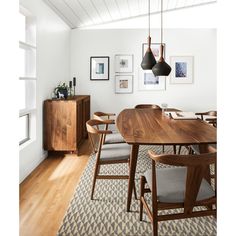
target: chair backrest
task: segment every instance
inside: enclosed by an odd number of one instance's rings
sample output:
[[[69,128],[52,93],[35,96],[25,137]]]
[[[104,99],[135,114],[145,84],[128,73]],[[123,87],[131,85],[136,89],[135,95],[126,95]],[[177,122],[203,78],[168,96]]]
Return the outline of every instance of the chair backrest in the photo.
[[[147,108],[152,109],[161,109],[161,107],[157,105],[153,104],[139,104],[134,107],[137,109],[143,109]]]
[[[194,114],[196,115],[200,115],[202,120],[204,119],[204,115],[209,116],[217,116],[217,111],[208,111],[206,112],[199,112]]]
[[[108,134],[112,133],[112,131],[108,130],[101,129],[101,126],[114,123],[110,120],[106,120],[100,121],[102,120],[91,119],[86,122],[86,126],[89,138],[92,148],[95,153],[100,152],[104,139],[105,135]]]
[[[215,127],[217,127],[217,118],[207,118],[206,120],[207,122]]]
[[[192,212],[194,206],[196,206],[196,201],[199,190],[202,180],[207,172],[207,168],[212,164],[216,164],[216,153],[208,153],[197,155],[169,155],[165,154],[161,155],[158,155],[151,151],[148,151],[149,155],[152,160],[152,195],[153,193],[156,200],[156,191],[157,187],[156,178],[156,171],[155,162],[158,162],[164,164],[178,166],[183,166],[187,167],[186,184],[185,189],[184,212],[188,214]],[[216,175],[216,167],[215,169],[215,177]],[[215,198],[211,200],[215,202]],[[216,187],[216,181],[215,184]],[[158,173],[157,176],[158,178]]]
[[[94,112],[93,118],[99,120],[109,120],[111,117],[117,115],[114,113],[108,113],[97,111],[98,112]]]
[[[172,112],[170,111],[176,112],[174,111],[179,112],[181,111],[181,110],[174,108],[165,108],[165,112],[166,111]]]

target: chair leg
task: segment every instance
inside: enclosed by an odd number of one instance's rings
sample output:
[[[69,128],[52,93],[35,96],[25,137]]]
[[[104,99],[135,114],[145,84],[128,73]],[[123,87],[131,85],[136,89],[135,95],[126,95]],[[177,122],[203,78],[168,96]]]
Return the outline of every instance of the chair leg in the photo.
[[[187,154],[191,155],[195,153],[194,152],[192,148],[190,146],[189,148],[189,153]]]
[[[162,153],[166,152],[165,151],[165,147],[166,146],[162,145]]]
[[[154,221],[153,222],[153,234],[151,235],[155,236],[158,236],[158,224],[156,220]],[[154,219],[153,218],[153,220],[154,220]]]
[[[134,192],[135,200],[138,200],[136,188],[135,183],[134,185]]]
[[[182,145],[179,146],[178,155],[180,155],[182,147]]]
[[[158,217],[157,212],[158,214],[158,208],[157,197],[156,192],[153,192],[152,190],[152,222],[153,232],[153,236],[158,236]]]
[[[156,236],[158,236],[158,224],[157,217],[158,219],[157,213],[157,209],[156,205],[154,206],[153,207],[153,214],[152,212],[153,216],[152,214],[153,219],[152,224],[153,230],[153,234],[151,235]],[[154,204],[154,202],[151,203]]]
[[[95,189],[96,179],[99,172],[100,167],[98,162],[96,162],[94,172],[94,174],[92,186],[91,196],[91,200],[93,200],[94,191]]]
[[[141,176],[140,181],[140,221],[142,221],[143,211],[143,202],[141,200],[143,196],[144,198],[144,191],[145,181],[145,177],[143,176]]]
[[[176,153],[176,145],[173,145],[173,151],[175,155]]]

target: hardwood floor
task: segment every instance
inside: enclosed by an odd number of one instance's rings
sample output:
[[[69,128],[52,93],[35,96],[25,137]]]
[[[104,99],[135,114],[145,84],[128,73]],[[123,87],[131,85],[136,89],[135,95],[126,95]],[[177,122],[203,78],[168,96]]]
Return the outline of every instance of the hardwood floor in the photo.
[[[88,161],[91,151],[88,140],[86,140],[81,146],[78,155],[70,154],[51,156],[44,160],[20,185],[20,236],[51,236],[56,235],[58,229],[61,223],[66,210],[85,167]]]

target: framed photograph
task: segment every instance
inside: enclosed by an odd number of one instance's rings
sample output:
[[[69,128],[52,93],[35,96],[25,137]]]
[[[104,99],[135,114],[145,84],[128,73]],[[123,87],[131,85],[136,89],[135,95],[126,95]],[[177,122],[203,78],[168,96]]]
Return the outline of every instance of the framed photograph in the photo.
[[[159,60],[160,54],[160,45],[162,44],[158,43],[151,43],[151,49],[156,60],[157,61]],[[148,47],[148,44],[147,43],[143,43],[142,46],[142,57],[144,57],[144,53],[145,54]],[[164,50],[163,55],[165,59],[165,44],[163,44],[164,46]]]
[[[109,80],[109,57],[107,56],[103,56],[99,57],[90,57],[90,80]]]
[[[188,84],[193,83],[193,56],[174,56],[170,57],[170,62],[172,70],[170,76],[170,83],[173,84]]]
[[[165,90],[165,76],[154,76],[152,70],[142,70],[141,68],[140,72],[139,81],[139,90]]]
[[[133,91],[133,76],[131,75],[116,75],[115,78],[115,93],[132,93]]]
[[[133,71],[133,55],[115,55],[115,72],[118,73],[132,73]]]

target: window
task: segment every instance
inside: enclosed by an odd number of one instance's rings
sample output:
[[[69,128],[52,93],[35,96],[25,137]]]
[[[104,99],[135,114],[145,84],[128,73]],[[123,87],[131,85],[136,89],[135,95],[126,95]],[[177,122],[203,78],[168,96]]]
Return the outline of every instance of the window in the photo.
[[[29,134],[29,114],[25,114],[27,115],[21,115],[19,119],[19,124],[20,122],[19,126],[20,126],[19,132],[19,136],[20,144],[22,144],[29,140],[30,139]]]
[[[19,94],[18,105],[19,103],[19,143],[20,145],[34,138],[36,127],[36,80],[37,82],[36,75],[36,22],[34,17],[24,8],[20,7],[19,21],[20,25],[19,44],[19,53],[20,57],[19,66],[19,78],[18,82]]]

